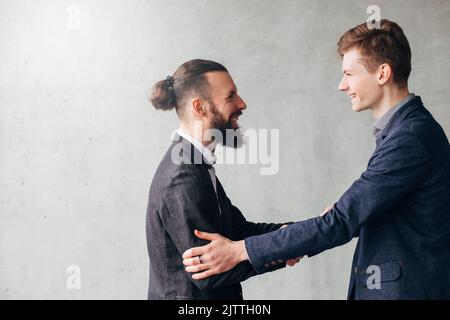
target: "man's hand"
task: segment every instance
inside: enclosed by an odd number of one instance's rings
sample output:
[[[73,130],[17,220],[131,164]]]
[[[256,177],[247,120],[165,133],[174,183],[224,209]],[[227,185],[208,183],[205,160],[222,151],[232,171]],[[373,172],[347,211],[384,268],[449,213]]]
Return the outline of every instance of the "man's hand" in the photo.
[[[246,250],[244,240],[238,241],[232,241],[224,237],[219,234],[203,232],[196,230],[194,232],[198,238],[211,241],[210,243],[204,246],[191,248],[187,250],[183,253],[183,263],[187,272],[195,273],[192,279],[199,280],[204,279],[220,273],[226,272],[234,267],[239,263],[248,259],[247,251]]]
[[[293,266],[299,262],[303,257],[302,255],[301,257],[299,257],[287,260],[286,263],[286,265],[291,266]],[[279,228],[281,229],[285,228],[289,225],[283,225]]]
[[[329,207],[328,205],[320,215],[322,217],[331,210],[334,206],[335,205],[329,205]]]

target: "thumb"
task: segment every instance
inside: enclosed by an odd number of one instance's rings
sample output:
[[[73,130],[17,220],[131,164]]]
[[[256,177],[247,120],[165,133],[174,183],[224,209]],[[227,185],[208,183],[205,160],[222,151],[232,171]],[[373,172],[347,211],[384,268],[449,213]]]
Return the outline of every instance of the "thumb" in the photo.
[[[211,241],[219,238],[220,237],[219,235],[215,233],[211,233],[200,231],[196,229],[194,231],[195,236],[199,238],[204,240],[208,240]]]

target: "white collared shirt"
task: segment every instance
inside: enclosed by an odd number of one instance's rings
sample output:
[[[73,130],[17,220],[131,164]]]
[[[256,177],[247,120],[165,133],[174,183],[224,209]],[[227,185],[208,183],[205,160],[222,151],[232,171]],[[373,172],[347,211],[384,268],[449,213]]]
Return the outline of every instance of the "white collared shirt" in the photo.
[[[184,138],[192,144],[196,149],[200,151],[205,159],[210,165],[214,165],[217,159],[210,149],[206,147],[200,142],[185,131],[180,128],[177,130],[177,134]]]

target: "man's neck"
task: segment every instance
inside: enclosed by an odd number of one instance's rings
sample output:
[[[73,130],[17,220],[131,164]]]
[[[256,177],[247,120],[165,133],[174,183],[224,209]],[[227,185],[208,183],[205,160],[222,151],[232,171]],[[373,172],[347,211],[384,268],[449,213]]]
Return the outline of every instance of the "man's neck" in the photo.
[[[408,89],[409,88],[405,87],[400,89],[396,88],[391,90],[387,90],[383,95],[383,96],[377,104],[376,106],[372,107],[372,114],[375,119],[379,119],[387,112],[410,94]]]
[[[206,129],[204,130],[202,125],[198,124],[199,125],[191,125],[183,123],[180,123],[180,129],[186,133],[194,139],[199,142],[204,146],[208,148],[210,151],[214,153],[215,148],[215,144],[210,141],[204,140]]]

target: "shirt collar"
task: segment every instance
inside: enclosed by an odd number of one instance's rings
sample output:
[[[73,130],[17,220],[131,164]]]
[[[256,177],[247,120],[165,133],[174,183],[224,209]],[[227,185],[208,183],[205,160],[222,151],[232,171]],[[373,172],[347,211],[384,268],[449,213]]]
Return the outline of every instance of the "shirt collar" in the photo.
[[[377,136],[380,132],[384,130],[384,129],[392,118],[396,111],[397,111],[415,97],[415,93],[411,93],[403,99],[392,108],[389,110],[381,117],[373,123],[374,131],[375,136],[378,137]]]
[[[180,127],[177,131],[177,134],[184,138],[185,139],[193,145],[197,150],[201,152],[204,158],[208,163],[210,165],[214,165],[217,159],[213,152],[188,133],[182,129]]]

